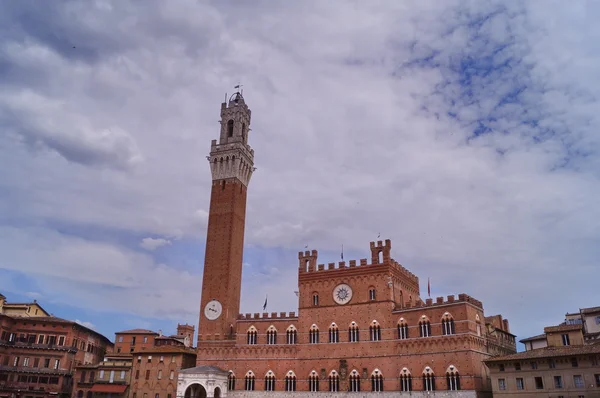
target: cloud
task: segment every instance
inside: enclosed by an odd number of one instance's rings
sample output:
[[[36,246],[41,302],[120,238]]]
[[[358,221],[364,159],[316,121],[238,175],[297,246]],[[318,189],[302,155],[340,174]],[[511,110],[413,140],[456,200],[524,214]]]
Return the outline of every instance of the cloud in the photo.
[[[218,133],[220,101],[240,81],[252,113],[251,144],[255,150],[256,169],[248,191],[246,242],[243,306],[260,307],[264,298],[251,295],[255,285],[268,292],[278,310],[296,310],[296,253],[306,245],[319,250],[321,262],[337,261],[343,243],[345,259],[369,257],[368,242],[380,235],[393,241],[393,256],[425,281],[430,276],[435,294],[468,293],[484,302],[487,313],[503,312],[519,335],[538,334],[548,319],[560,320],[563,312],[597,304],[592,275],[600,251],[597,198],[600,194],[600,144],[598,106],[600,56],[596,50],[598,6],[539,3],[432,1],[351,4],[345,1],[309,2],[198,3],[188,0],[175,4],[152,1],[142,7],[127,1],[103,1],[84,7],[72,2],[39,6],[26,2],[2,4],[0,15],[0,124],[7,138],[0,141],[1,237],[0,264],[47,280],[46,298],[64,290],[80,306],[92,306],[95,299],[108,298],[104,305],[150,316],[197,317],[200,262],[210,203],[211,176],[205,157]],[[154,247],[173,237],[195,248],[183,250],[176,243],[140,253],[140,244]],[[566,291],[559,304],[546,306]]]
[[[163,246],[167,245],[171,245],[171,241],[163,238],[145,238],[140,242],[140,246],[145,249],[151,251]]]
[[[81,321],[77,319],[73,322],[75,322],[83,326],[93,330],[96,330],[96,326],[93,323],[89,322]]]

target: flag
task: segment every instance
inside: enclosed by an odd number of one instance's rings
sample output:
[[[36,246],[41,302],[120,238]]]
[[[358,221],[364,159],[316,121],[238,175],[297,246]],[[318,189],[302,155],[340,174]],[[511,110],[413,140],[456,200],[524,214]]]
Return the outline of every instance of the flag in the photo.
[[[428,296],[431,297],[430,283],[430,279],[428,277]]]
[[[341,257],[342,262],[344,258],[343,255],[343,246],[342,244]]]
[[[240,86],[241,85],[236,85],[234,88],[238,89]]]
[[[266,310],[267,306],[267,303],[268,295],[265,299],[265,301],[263,307],[263,311]]]

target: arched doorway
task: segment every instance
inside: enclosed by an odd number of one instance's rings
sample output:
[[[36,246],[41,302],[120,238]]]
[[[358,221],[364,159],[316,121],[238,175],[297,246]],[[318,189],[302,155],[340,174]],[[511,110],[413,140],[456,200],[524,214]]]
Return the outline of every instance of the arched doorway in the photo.
[[[214,398],[221,398],[221,391],[219,387],[215,387],[214,392]]]
[[[207,398],[207,393],[204,387],[197,383],[195,383],[191,385],[186,388],[184,397],[187,398]]]

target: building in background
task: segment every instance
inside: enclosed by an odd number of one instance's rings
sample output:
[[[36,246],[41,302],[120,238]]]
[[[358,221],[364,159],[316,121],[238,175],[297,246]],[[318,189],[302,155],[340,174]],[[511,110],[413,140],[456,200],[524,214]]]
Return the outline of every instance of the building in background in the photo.
[[[166,336],[159,332],[143,329],[137,329],[127,330],[115,333],[115,339],[114,350],[104,356],[104,360],[93,364],[82,365],[77,367],[74,378],[73,398],[174,398],[179,370],[195,366],[196,352],[192,345],[195,327],[185,324],[179,324],[175,335]]]
[[[112,342],[101,334],[78,323],[53,316],[47,312],[35,301],[31,303],[7,303],[5,297],[0,294],[0,397],[23,398],[37,398],[53,396],[70,397],[73,385],[73,373],[76,365],[96,363],[101,360],[106,352],[112,350]]]
[[[494,396],[512,396],[517,395],[524,398],[535,397],[565,398],[569,397],[600,398],[600,340],[597,339],[596,318],[597,311],[600,307],[581,309],[579,313],[567,314],[565,321],[559,325],[544,328],[544,334],[521,340],[527,350],[516,354],[494,357],[485,361],[490,370]]]
[[[181,373],[177,396],[192,398],[231,396],[244,397],[251,393],[282,397],[294,391],[315,392],[361,392],[360,396],[369,396],[371,392],[393,391],[425,396],[437,390],[462,391],[462,396],[475,396],[492,390],[484,361],[494,355],[515,353],[515,335],[510,334],[509,323],[500,316],[485,317],[482,302],[466,294],[424,299],[421,295],[418,277],[392,258],[390,240],[370,242],[370,259],[343,261],[338,263],[318,264],[317,250],[300,251],[298,258],[299,312],[239,314],[246,207],[248,185],[254,170],[254,151],[248,144],[251,114],[241,92],[235,92],[221,107],[219,140],[213,140],[208,158],[212,175],[212,183],[201,298],[196,367]]]

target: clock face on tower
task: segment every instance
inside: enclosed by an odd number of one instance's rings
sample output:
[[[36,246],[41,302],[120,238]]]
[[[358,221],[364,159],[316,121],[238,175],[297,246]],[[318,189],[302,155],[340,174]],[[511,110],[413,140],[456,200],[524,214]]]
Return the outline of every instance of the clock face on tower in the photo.
[[[215,320],[219,318],[222,312],[222,307],[221,303],[217,300],[212,300],[205,306],[204,313],[205,317],[209,320]]]
[[[341,284],[337,286],[336,286],[333,291],[333,298],[336,303],[342,305],[347,303],[351,300],[352,296],[352,289],[349,285],[345,284]]]

